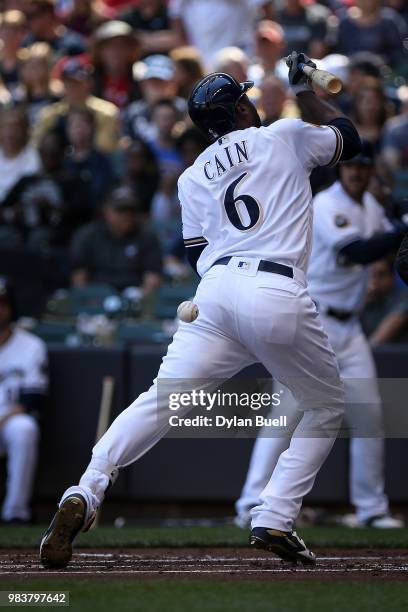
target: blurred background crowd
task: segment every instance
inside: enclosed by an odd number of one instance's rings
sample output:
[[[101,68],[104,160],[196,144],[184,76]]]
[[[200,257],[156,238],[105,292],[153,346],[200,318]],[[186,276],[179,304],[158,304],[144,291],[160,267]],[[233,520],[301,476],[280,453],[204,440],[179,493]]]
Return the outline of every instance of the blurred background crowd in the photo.
[[[80,343],[88,333],[78,334],[82,324],[92,337],[102,327],[102,341],[109,342],[112,318],[163,320],[174,315],[174,305],[192,294],[195,281],[184,261],[176,180],[207,145],[201,134],[192,126],[186,111],[188,95],[200,76],[212,70],[227,72],[240,80],[251,79],[256,83],[251,93],[266,126],[282,117],[299,117],[296,101],[288,86],[285,56],[291,50],[305,51],[322,67],[340,76],[346,86],[334,102],[350,117],[369,146],[374,164],[369,189],[390,214],[404,207],[408,191],[408,3],[403,0],[272,0],[1,0],[0,11],[0,274],[13,279],[19,314],[46,339]],[[383,314],[392,309],[391,292],[401,291],[389,265],[385,262],[373,270],[367,320],[368,332],[373,334]],[[318,169],[310,178],[315,194],[336,179],[335,170]],[[145,333],[160,339],[167,329],[163,324]],[[408,310],[407,297],[399,296],[399,312]],[[77,320],[83,314],[106,317],[101,320]],[[404,324],[392,340],[404,339]]]

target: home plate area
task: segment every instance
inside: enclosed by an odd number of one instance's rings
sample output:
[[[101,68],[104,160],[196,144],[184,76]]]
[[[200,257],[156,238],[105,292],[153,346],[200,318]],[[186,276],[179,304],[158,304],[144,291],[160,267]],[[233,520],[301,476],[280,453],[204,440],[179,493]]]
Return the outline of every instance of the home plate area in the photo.
[[[39,563],[37,551],[2,551],[0,555],[0,577],[15,578],[83,575],[97,579],[107,576],[149,578],[156,576],[163,578],[232,578],[271,579],[275,577],[280,579],[331,578],[369,579],[374,576],[384,579],[401,578],[408,570],[408,553],[407,549],[374,550],[317,550],[318,561],[316,567],[294,566],[283,562],[266,552],[248,549],[232,548],[189,548],[177,549],[155,548],[150,550],[142,549],[117,549],[76,551],[67,569],[63,570],[45,570]]]

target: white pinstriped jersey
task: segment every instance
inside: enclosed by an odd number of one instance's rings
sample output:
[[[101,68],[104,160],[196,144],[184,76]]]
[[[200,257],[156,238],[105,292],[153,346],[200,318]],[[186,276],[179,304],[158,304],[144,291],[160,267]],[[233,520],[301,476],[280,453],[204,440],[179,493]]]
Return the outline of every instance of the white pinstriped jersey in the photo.
[[[312,169],[319,165],[334,165],[342,153],[342,138],[338,129],[333,126],[316,126],[297,119],[282,119],[267,127],[238,130],[230,133],[211,144],[181,176],[178,183],[182,214],[184,243],[187,248],[198,245],[206,245],[198,261],[197,270],[201,276],[220,258],[226,256],[247,256],[269,260],[306,270],[311,246],[312,216],[309,176]]]
[[[20,393],[46,393],[48,382],[46,369],[47,357],[46,345],[40,338],[22,329],[15,328],[10,337],[0,348],[0,415],[7,413],[18,402]]]
[[[370,268],[362,265],[344,265],[338,255],[340,249],[356,240],[369,238],[378,232],[391,231],[392,227],[385,215],[384,209],[369,192],[364,192],[362,205],[355,201],[346,192],[338,180],[331,186],[314,197],[313,247],[307,276],[310,296],[317,302],[322,313],[329,307],[350,311],[357,311],[362,307]]]

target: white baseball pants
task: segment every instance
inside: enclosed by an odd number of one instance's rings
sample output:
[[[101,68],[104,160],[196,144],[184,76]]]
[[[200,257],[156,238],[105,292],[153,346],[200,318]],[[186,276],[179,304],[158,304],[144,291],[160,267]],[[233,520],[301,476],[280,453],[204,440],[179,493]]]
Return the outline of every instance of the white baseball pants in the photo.
[[[307,292],[303,273],[295,270],[295,279],[265,272],[257,272],[258,259],[233,257],[227,266],[216,265],[206,273],[200,283],[194,300],[200,311],[198,319],[191,324],[181,323],[163,360],[157,378],[148,391],[140,395],[115,421],[93,449],[93,457],[80,482],[80,489],[86,491],[95,508],[101,503],[111,475],[119,468],[130,464],[139,458],[163,437],[169,429],[169,406],[157,395],[157,379],[227,379],[254,362],[262,362],[271,374],[290,388],[298,403],[302,416],[297,431],[305,431],[305,436],[294,436],[287,450],[280,456],[269,482],[261,496],[261,502],[254,516],[253,526],[264,526],[287,531],[291,529],[300,509],[303,496],[312,488],[317,473],[331,449],[341,423],[344,409],[343,392],[335,358],[312,301]],[[62,497],[74,491],[72,487]]]
[[[2,520],[8,520],[15,518],[30,520],[30,510],[29,506],[37,459],[39,428],[37,422],[30,414],[18,414],[9,418],[0,428],[0,456],[7,455],[7,479],[6,494],[2,509]]]
[[[363,521],[378,515],[385,514],[389,511],[388,500],[384,492],[384,445],[381,403],[377,385],[375,365],[370,348],[358,322],[341,322],[331,317],[321,316],[322,322],[335,352],[344,386],[346,403],[346,419],[352,437],[350,441],[350,496],[359,520]],[[237,515],[243,524],[249,519],[251,509],[259,503],[260,495],[277,463],[281,453],[285,451],[290,441],[286,435],[279,437],[271,437],[266,429],[259,433],[253,449],[249,469],[241,495],[236,504]],[[294,428],[299,418],[295,402],[289,391],[283,398],[284,406],[279,406],[279,413],[285,413],[288,418],[288,427]]]

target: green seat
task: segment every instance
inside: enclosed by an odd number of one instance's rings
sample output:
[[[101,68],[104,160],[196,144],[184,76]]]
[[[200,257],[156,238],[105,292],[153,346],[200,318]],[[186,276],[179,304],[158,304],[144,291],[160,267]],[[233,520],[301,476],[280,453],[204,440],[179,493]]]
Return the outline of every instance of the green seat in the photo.
[[[164,343],[169,341],[169,336],[163,331],[162,326],[159,322],[151,321],[127,322],[123,321],[119,323],[116,333],[116,341],[122,344],[141,344],[146,343],[159,344]]]
[[[63,321],[39,321],[31,331],[46,342],[55,343],[65,343],[68,335],[76,333],[76,328],[75,323]]]
[[[122,301],[115,288],[109,285],[88,285],[84,287],[75,287],[68,289],[59,289],[49,298],[46,308],[48,314],[57,317],[61,317],[76,316],[80,314],[96,315],[106,312],[106,304],[105,300],[112,297],[117,300],[116,308],[120,310],[122,307]]]
[[[198,283],[187,283],[189,284],[164,285],[158,290],[155,301],[154,310],[154,316],[160,319],[175,319],[177,312],[177,308],[181,302],[192,299],[194,297]]]
[[[117,296],[120,299],[115,288],[109,285],[90,285],[83,287],[75,287],[70,290],[70,298],[72,306],[72,315],[87,314],[91,315],[100,314],[105,312],[104,303],[107,297]]]

